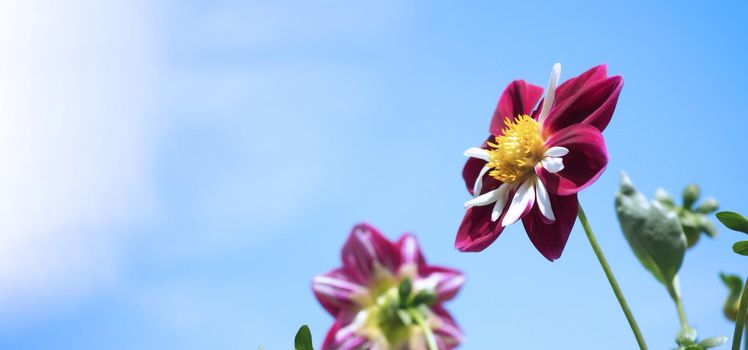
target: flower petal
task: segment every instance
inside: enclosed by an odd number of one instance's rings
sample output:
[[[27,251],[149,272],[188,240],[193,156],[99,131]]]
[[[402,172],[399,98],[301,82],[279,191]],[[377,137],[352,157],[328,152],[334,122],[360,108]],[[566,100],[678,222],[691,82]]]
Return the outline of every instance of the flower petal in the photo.
[[[481,195],[482,191],[483,183],[482,179],[486,173],[491,169],[487,166],[484,166],[479,173],[475,182],[472,194],[475,196]],[[479,182],[477,179],[481,179]]]
[[[503,92],[500,98],[493,116],[489,130],[491,134],[497,136],[502,134],[505,118],[512,119],[522,114],[531,114],[537,104],[543,93],[543,88],[538,86],[527,83],[523,80],[515,80],[508,85]]]
[[[553,107],[555,95],[555,91],[559,81],[561,68],[560,62],[553,65],[551,74],[549,80],[548,85],[540,113],[537,120],[540,125],[542,126],[552,107]]]
[[[472,147],[468,149],[463,153],[463,154],[468,157],[481,159],[487,162],[491,160],[488,153],[486,149],[481,148],[477,147]]]
[[[603,79],[607,78],[607,65],[603,64],[594,67],[576,77],[570,79],[561,84],[556,90],[555,97],[555,103],[559,104],[575,94],[583,88],[590,84]]]
[[[552,208],[547,190],[541,180],[537,178],[535,183],[537,207],[543,215],[544,217],[548,219],[546,222],[551,222],[555,221],[555,217]]]
[[[391,242],[381,235],[377,229],[367,224],[359,224],[354,227],[342,249],[341,256],[344,267],[351,276],[353,280],[362,284],[370,282],[380,274],[384,272],[395,273],[400,263],[400,257],[396,246]]]
[[[562,171],[564,168],[563,159],[559,157],[545,157],[545,158],[541,160],[542,167],[546,170],[551,173],[556,173]]]
[[[458,230],[455,242],[455,248],[463,252],[476,252],[481,251],[491,244],[501,233],[504,228],[497,224],[500,221],[492,221],[491,218],[492,207],[488,206],[482,206],[478,207],[472,207],[467,210]]]
[[[481,159],[475,158],[469,158],[466,162],[462,173],[467,189],[470,194],[474,194],[476,180],[479,178],[479,174],[486,164],[487,162]],[[482,181],[481,192],[489,191],[498,187],[502,183],[489,176],[481,177]],[[486,141],[494,141],[494,136],[489,136]],[[484,149],[488,147],[485,141],[480,148]]]
[[[603,137],[599,130],[592,126],[584,124],[577,124],[566,128],[550,136],[546,141],[546,146],[560,146],[568,149],[570,153],[563,157],[564,170],[554,173],[545,168],[536,169],[536,173],[541,179],[550,193],[560,195],[568,195],[576,193],[593,183],[602,173],[607,166],[608,156]]]
[[[412,264],[416,266],[417,270],[420,270],[421,268],[425,268],[426,264],[417,240],[416,237],[411,234],[406,233],[401,237],[397,243],[397,246],[400,253],[401,261],[401,266],[404,266],[408,264]]]
[[[350,331],[346,328],[353,321],[353,317],[349,314],[342,314],[336,318],[336,320],[328,332],[322,346],[322,350],[357,350],[362,348],[368,341],[365,337]]]
[[[595,126],[598,130],[603,131],[608,124],[614,112],[620,92],[623,86],[623,78],[619,76],[613,76],[587,85],[579,91],[562,102],[555,105],[542,126],[544,135],[549,135],[571,125],[582,123]]]
[[[357,283],[350,278],[344,269],[336,269],[323,275],[315,276],[312,281],[312,288],[315,295],[323,307],[332,315],[336,316],[341,309],[351,310],[357,308],[357,301],[369,294],[368,290],[363,286]]]
[[[456,348],[464,339],[464,335],[457,324],[448,311],[439,305],[432,308],[431,320],[432,328],[434,334],[438,341],[440,350],[448,350]]]
[[[501,226],[505,227],[515,222],[521,218],[532,208],[535,198],[534,179],[529,179],[522,183],[519,187],[512,198],[510,206],[501,222]]]
[[[544,157],[562,157],[568,154],[569,150],[563,147],[555,146],[551,147],[544,153]]]
[[[556,221],[548,223],[538,206],[533,207],[531,211],[523,218],[523,224],[530,240],[539,252],[550,261],[553,261],[561,256],[575,221],[578,209],[577,195],[559,196],[549,193],[549,197]]]
[[[422,277],[414,281],[414,288],[417,290],[427,289],[436,293],[437,302],[443,302],[452,299],[458,292],[466,280],[460,271],[437,266],[429,266]]]
[[[488,205],[497,201],[501,194],[500,188],[487,192],[476,197],[471,199],[464,203],[464,208],[470,208],[474,206],[483,206]]]

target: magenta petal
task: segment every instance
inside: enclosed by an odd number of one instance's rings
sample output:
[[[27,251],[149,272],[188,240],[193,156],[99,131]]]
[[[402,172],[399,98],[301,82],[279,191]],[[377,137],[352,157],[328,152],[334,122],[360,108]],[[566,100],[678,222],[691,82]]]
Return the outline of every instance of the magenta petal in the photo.
[[[365,284],[372,281],[378,269],[383,268],[392,273],[396,273],[400,262],[400,257],[397,247],[379,233],[377,229],[367,224],[360,224],[354,227],[342,249],[341,256],[344,267],[354,280],[362,284]]]
[[[523,80],[515,80],[508,85],[503,92],[500,98],[492,119],[490,127],[490,133],[496,136],[501,134],[504,127],[504,121],[506,117],[512,119],[523,113],[529,115],[537,104],[543,93],[543,88],[538,86],[527,83]]]
[[[560,195],[568,195],[576,193],[593,183],[602,173],[607,166],[608,156],[603,136],[597,128],[584,124],[577,124],[566,128],[552,135],[546,141],[547,148],[559,146],[567,148],[569,153],[562,157],[564,169],[554,174],[541,167],[537,172],[538,176],[542,179],[549,193]]]
[[[583,88],[593,83],[606,78],[607,76],[607,65],[603,64],[594,67],[576,77],[569,79],[557,87],[555,94],[555,99],[554,101],[556,105],[563,103],[567,99],[575,94]]]
[[[620,92],[623,86],[623,78],[619,76],[613,76],[587,85],[580,90],[575,94],[567,98],[562,102],[555,104],[543,126],[543,131],[544,135],[548,135],[574,124],[582,123],[595,126],[598,130],[603,131],[609,123],[615,109]]]
[[[315,295],[321,304],[331,315],[336,316],[341,309],[351,310],[357,307],[356,302],[356,298],[367,294],[368,292],[365,287],[358,284],[350,278],[344,269],[337,269],[320,276],[315,276],[312,281],[312,288]]]
[[[422,279],[417,282],[417,285],[424,284],[422,285],[433,286],[437,298],[437,302],[443,302],[454,298],[461,288],[465,281],[463,274],[459,271],[447,268],[436,266],[430,266],[424,274]]]
[[[419,245],[415,236],[405,233],[399,240],[396,245],[400,253],[401,260],[400,265],[410,264],[415,264],[418,269],[424,268],[426,264]]]
[[[442,306],[437,306],[432,309],[433,312],[434,322],[437,325],[432,329],[435,336],[439,341],[439,350],[448,350],[456,348],[464,339],[464,335],[455,321],[448,312]]]
[[[322,350],[360,350],[364,344],[368,342],[368,339],[351,331],[344,330],[345,326],[351,323],[353,316],[349,315],[342,315],[337,318],[335,322],[328,332],[322,346]]]
[[[550,202],[556,219],[553,223],[547,223],[537,205],[533,207],[529,214],[523,218],[523,223],[529,238],[538,251],[550,261],[554,261],[560,257],[563,251],[577,216],[578,206],[577,195],[560,196],[549,193]]]
[[[463,252],[478,252],[483,250],[496,240],[503,230],[499,223],[501,219],[491,222],[492,205],[480,206],[468,208],[458,231],[455,243],[455,248]]]

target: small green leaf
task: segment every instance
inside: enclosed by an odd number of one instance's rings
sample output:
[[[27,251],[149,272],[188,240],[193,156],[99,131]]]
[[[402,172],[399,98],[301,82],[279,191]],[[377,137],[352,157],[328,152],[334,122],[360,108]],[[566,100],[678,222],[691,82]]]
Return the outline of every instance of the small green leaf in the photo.
[[[412,306],[418,306],[423,304],[425,305],[429,305],[433,304],[436,300],[436,296],[433,292],[426,290],[422,290],[419,292],[413,297]]]
[[[676,296],[677,290],[674,284],[674,279],[678,272],[682,263],[686,248],[686,237],[680,222],[676,214],[665,208],[657,201],[649,202],[641,193],[637,192],[629,178],[624,173],[621,178],[621,186],[619,192],[616,196],[615,205],[618,218],[621,228],[630,246],[641,263],[662,283],[667,287],[672,297]]]
[[[740,242],[736,242],[733,246],[733,251],[736,253],[741,255],[748,256],[748,241],[738,241]]]
[[[724,344],[728,341],[728,337],[724,336],[717,336],[719,337],[714,337],[708,338],[698,343],[698,345],[705,349],[716,347]]]
[[[683,203],[683,207],[689,210],[700,196],[700,190],[698,184],[689,184],[684,190],[682,195]]]
[[[748,220],[740,214],[733,212],[723,211],[716,214],[719,221],[728,228],[732,230],[741,232],[748,233]]]
[[[401,304],[405,305],[407,302],[412,290],[412,283],[410,279],[409,278],[405,278],[400,284],[398,290],[400,301]]]
[[[295,339],[295,350],[313,350],[312,339],[311,331],[307,325],[303,325],[296,334]]]

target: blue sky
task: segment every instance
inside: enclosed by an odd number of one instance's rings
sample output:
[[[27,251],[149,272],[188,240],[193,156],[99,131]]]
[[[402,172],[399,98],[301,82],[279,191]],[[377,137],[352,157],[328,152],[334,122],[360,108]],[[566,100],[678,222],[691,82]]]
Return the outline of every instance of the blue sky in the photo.
[[[709,6],[696,2],[603,4],[596,2],[429,3],[415,1],[348,3],[193,1],[81,3],[12,1],[0,7],[0,45],[6,52],[0,60],[0,160],[2,164],[0,218],[0,348],[27,349],[254,349],[288,349],[298,326],[308,322],[319,345],[332,320],[317,304],[309,288],[311,277],[338,266],[339,249],[353,224],[367,220],[394,239],[405,231],[416,233],[430,262],[462,269],[469,278],[460,296],[448,306],[468,337],[463,349],[544,349],[548,348],[633,349],[635,342],[580,227],[575,227],[563,257],[551,264],[535,251],[519,225],[506,230],[495,244],[480,254],[457,253],[452,245],[467,196],[461,180],[462,151],[483,141],[499,94],[516,77],[544,86],[553,63],[562,62],[562,80],[602,62],[626,80],[615,117],[605,133],[611,159],[607,172],[580,199],[652,349],[671,348],[678,328],[677,314],[665,290],[638,264],[619,230],[612,205],[620,171],[626,170],[641,191],[651,196],[659,186],[677,194],[689,182],[699,182],[705,195],[716,197],[725,209],[748,212],[742,178],[748,103],[745,36],[748,5],[738,2]],[[688,319],[704,336],[731,335],[731,324],[720,315],[726,291],[717,277],[719,271],[748,273],[745,260],[727,253],[739,235],[722,229],[716,240],[703,239],[687,256],[680,276]]]

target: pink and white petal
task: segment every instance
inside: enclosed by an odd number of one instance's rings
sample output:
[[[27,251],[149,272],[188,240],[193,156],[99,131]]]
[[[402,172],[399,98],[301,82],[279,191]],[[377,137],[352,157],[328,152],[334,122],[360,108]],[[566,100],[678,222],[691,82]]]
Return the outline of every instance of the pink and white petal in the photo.
[[[543,135],[550,135],[562,129],[572,125],[581,123],[595,126],[599,131],[603,131],[609,123],[615,109],[620,92],[623,86],[623,78],[619,76],[614,76],[601,80],[597,81],[586,86],[563,102],[557,103],[550,113],[543,126]]]
[[[549,194],[551,204],[556,220],[551,223],[547,222],[537,206],[533,207],[529,214],[524,217],[523,224],[530,240],[539,252],[550,261],[554,261],[561,256],[575,221],[578,209],[577,195],[561,196]]]
[[[432,330],[436,338],[440,340],[445,347],[443,349],[440,345],[440,350],[447,350],[454,349],[464,341],[464,335],[459,327],[448,311],[441,306],[439,305],[432,308],[432,313],[431,317],[433,318],[430,323],[432,324]]]
[[[382,272],[396,273],[400,263],[400,255],[397,247],[383,236],[377,229],[370,225],[366,224],[358,224],[353,229],[343,247],[341,253],[343,265],[354,281],[362,284],[366,284],[374,280]]]
[[[425,259],[422,253],[416,237],[411,234],[407,233],[401,237],[397,243],[397,246],[400,253],[401,261],[401,266],[411,264],[416,267],[417,271],[426,267]]]
[[[535,181],[531,178],[523,182],[515,192],[513,196],[510,204],[501,222],[501,226],[504,227],[509,226],[520,219],[529,212],[533,205],[535,200],[535,192],[534,185]]]
[[[358,350],[366,347],[363,346],[369,341],[366,337],[359,335],[354,332],[347,331],[346,328],[352,321],[353,317],[349,315],[340,315],[336,320],[328,332],[322,346],[322,350]]]
[[[491,221],[492,206],[482,206],[478,207],[472,207],[467,210],[458,230],[455,242],[455,248],[463,252],[478,252],[483,250],[496,240],[503,230],[498,221]]]
[[[597,128],[584,124],[577,124],[566,128],[550,136],[546,141],[546,146],[560,146],[568,149],[569,153],[563,157],[563,170],[554,173],[544,168],[537,168],[536,173],[550,193],[563,196],[577,193],[593,183],[602,173],[607,166],[608,156],[603,136]]]
[[[463,169],[462,175],[469,193],[474,196],[475,183],[487,162],[481,159],[472,157],[467,160]],[[481,191],[484,192],[492,190],[498,187],[502,183],[489,176],[482,176],[482,182]],[[488,147],[485,141],[480,148],[485,149]],[[494,137],[490,135],[486,141],[493,141]]]
[[[543,88],[526,82],[523,80],[515,80],[508,85],[502,93],[491,121],[490,130],[491,135],[500,136],[505,125],[505,118],[513,119],[522,114],[531,114],[537,104],[543,93]]]
[[[358,308],[357,303],[368,295],[368,290],[363,286],[357,283],[348,275],[344,269],[336,269],[323,275],[315,276],[312,281],[312,289],[320,304],[332,315],[336,317],[341,310],[353,310]]]
[[[428,290],[433,291],[436,295],[437,303],[443,302],[452,299],[459,291],[465,282],[465,277],[461,272],[456,270],[438,266],[430,266],[424,271],[422,271],[422,277],[414,281],[414,290]]]
[[[600,80],[607,78],[607,65],[603,64],[594,67],[588,70],[576,77],[571,78],[560,85],[556,90],[556,104],[561,103],[588,85]]]

